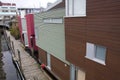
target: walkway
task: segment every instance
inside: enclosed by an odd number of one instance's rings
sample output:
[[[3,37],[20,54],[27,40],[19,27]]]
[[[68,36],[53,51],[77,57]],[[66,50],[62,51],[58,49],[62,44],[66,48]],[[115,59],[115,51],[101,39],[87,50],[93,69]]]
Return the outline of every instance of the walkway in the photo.
[[[51,80],[53,79],[49,79],[51,78],[43,71],[39,68],[39,64],[24,50],[20,41],[18,40],[16,40],[12,37],[14,36],[11,36],[9,31],[6,31],[8,37],[9,36],[10,36],[10,40],[14,42],[15,52],[15,54],[18,60],[18,54],[17,49],[19,49],[21,58],[22,69],[25,77],[26,79],[27,80]]]

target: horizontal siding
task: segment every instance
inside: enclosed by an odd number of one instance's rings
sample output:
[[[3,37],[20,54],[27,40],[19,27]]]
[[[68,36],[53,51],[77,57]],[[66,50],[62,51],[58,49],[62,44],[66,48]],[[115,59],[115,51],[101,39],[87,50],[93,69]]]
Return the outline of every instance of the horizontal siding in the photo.
[[[62,61],[68,63],[65,59],[65,36],[64,23],[56,24],[52,23],[44,23],[43,20],[45,18],[63,18],[63,17],[65,14],[65,9],[55,9],[57,10],[53,10],[41,13],[42,14],[36,14],[34,15],[35,21],[35,30],[37,31],[36,35],[38,35],[38,37],[36,41],[37,45],[38,46],[55,57],[56,57]],[[63,21],[64,22],[64,18]]]
[[[45,63],[43,64],[47,65],[47,55],[45,51],[40,48],[38,48],[39,56],[38,57],[42,63]]]
[[[65,36],[66,42],[66,59],[70,62],[80,67],[80,68],[84,68],[86,72],[86,80],[119,80],[120,78],[120,68],[119,70],[120,65],[119,60],[120,62],[120,35],[119,37],[120,31],[120,0],[104,0],[100,1],[96,0],[87,0],[87,16],[83,18],[79,17],[72,17],[70,18],[66,17],[65,20],[65,31],[66,38]],[[106,61],[106,65],[104,66],[98,63],[91,60],[85,58],[86,52],[86,43],[88,42],[104,46],[107,48]]]
[[[65,63],[59,60],[53,56],[51,56],[51,68],[54,73],[59,76],[61,80],[70,80],[70,69],[69,65],[66,65],[65,67]]]

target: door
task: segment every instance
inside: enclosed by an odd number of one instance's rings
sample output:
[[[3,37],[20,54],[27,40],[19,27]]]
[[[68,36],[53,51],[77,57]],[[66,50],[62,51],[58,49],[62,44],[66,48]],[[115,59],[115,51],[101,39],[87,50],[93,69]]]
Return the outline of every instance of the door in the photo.
[[[85,80],[85,72],[82,70],[78,68],[75,70],[77,70],[76,73],[76,80]]]

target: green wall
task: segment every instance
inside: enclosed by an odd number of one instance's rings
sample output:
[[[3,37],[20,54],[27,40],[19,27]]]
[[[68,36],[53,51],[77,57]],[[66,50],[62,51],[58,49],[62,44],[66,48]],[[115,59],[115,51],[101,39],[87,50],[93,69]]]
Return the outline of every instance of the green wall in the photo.
[[[45,12],[37,14],[34,15],[35,27],[35,33],[37,38],[36,41],[37,46],[38,46],[54,56],[66,63],[68,63],[65,59],[65,35],[64,24],[64,19],[63,17],[65,16],[65,9],[56,9],[58,10],[48,11],[50,12]],[[45,18],[63,18],[63,19],[63,23],[55,23],[57,24],[51,23],[44,23],[43,20]]]

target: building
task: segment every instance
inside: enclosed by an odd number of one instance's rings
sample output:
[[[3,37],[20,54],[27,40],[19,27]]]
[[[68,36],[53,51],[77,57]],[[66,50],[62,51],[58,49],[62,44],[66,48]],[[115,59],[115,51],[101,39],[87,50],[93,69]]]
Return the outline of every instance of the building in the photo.
[[[20,34],[21,34],[21,40],[25,47],[25,48],[28,48],[31,47],[30,44],[29,44],[30,42],[28,42],[29,41],[29,34],[28,34],[29,32],[26,31],[29,31],[30,29],[33,29],[33,27],[34,25],[32,23],[29,23],[29,21],[28,18],[32,19],[28,14],[38,13],[38,12],[43,10],[43,8],[18,8],[18,22],[19,22],[19,30],[20,30]],[[32,28],[29,29],[29,30],[27,30],[27,27],[32,27]],[[29,26],[29,24],[33,25],[33,26]],[[33,21],[33,20],[30,20]],[[28,16],[27,15],[28,15]],[[27,19],[27,20],[26,19]],[[28,23],[27,22],[28,22]],[[28,25],[28,26],[27,26]],[[32,34],[32,33],[31,33]],[[34,40],[33,41],[34,41]],[[36,49],[36,48],[35,48]]]
[[[65,8],[65,0],[58,0],[58,1],[48,7],[45,12],[34,14],[35,30],[36,40],[36,44],[38,47],[39,57],[39,61],[44,64],[46,65],[46,69],[50,72],[54,74],[54,76],[55,76],[59,79],[65,80],[69,80],[70,78],[69,64],[65,59],[65,35],[64,24]]]
[[[120,1],[118,0],[66,0],[66,9],[65,26],[65,30],[66,50],[66,58],[69,63],[70,61],[70,76],[71,74],[70,80],[120,80],[120,61],[120,35],[120,10]]]
[[[16,16],[17,9],[16,8],[16,4],[14,3],[6,3],[0,2],[0,21],[4,22],[3,23],[3,24],[8,25],[8,24],[10,20],[13,16]]]
[[[26,24],[27,28],[28,40],[28,47],[32,53],[35,53],[33,54],[31,55],[35,55],[36,59],[38,56],[38,52],[37,54],[38,49],[36,45],[35,38],[34,24],[34,18],[33,14],[28,14],[24,17],[26,17],[26,22],[27,26]]]
[[[21,17],[22,18],[26,17],[25,16],[25,15],[30,14],[39,13],[44,11],[45,9],[41,7],[39,8],[18,8],[18,13]]]

